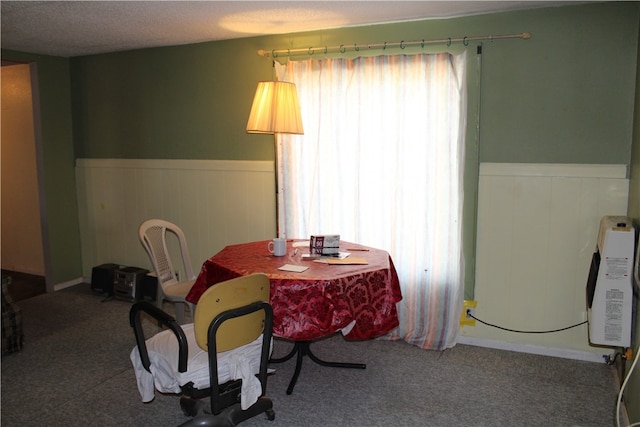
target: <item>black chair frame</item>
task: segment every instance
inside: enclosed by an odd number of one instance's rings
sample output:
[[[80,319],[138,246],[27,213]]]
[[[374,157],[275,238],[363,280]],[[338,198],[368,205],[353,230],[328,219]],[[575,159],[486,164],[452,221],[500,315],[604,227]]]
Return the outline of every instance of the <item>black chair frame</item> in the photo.
[[[262,386],[262,396],[249,408],[241,410],[240,403],[241,380],[232,380],[220,385],[203,389],[196,389],[191,382],[181,387],[182,395],[180,402],[184,414],[194,418],[181,425],[186,426],[234,426],[243,421],[264,412],[271,422],[275,419],[272,401],[265,396],[270,348],[272,337],[273,314],[271,306],[265,302],[256,302],[245,306],[223,312],[214,318],[208,329],[210,384],[218,384],[217,371],[216,333],[223,323],[234,318],[244,316],[261,310],[265,312],[260,368],[257,376]],[[129,319],[132,326],[143,367],[150,372],[150,362],[140,314],[145,313],[157,321],[159,325],[167,328],[173,332],[177,339],[179,348],[178,361],[178,372],[186,372],[187,368],[188,350],[187,339],[181,327],[174,318],[151,303],[144,301],[134,304],[130,310]],[[201,401],[206,396],[210,397],[209,407]]]

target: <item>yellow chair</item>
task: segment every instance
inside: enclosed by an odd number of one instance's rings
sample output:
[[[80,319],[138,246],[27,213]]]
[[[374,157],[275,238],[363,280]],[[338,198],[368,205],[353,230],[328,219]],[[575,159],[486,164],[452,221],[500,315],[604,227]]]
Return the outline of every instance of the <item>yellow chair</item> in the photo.
[[[273,314],[269,302],[269,280],[265,274],[254,274],[233,279],[213,285],[201,297],[197,305],[194,323],[181,326],[169,315],[148,302],[135,302],[130,311],[130,324],[133,328],[137,344],[130,355],[142,400],[146,402],[153,400],[155,392],[182,394],[181,405],[184,414],[193,418],[182,425],[213,426],[234,426],[240,422],[264,412],[269,420],[275,419],[272,402],[266,396],[267,367],[271,351]],[[145,340],[144,320],[148,320],[150,325],[160,323],[168,328]],[[210,396],[209,407],[204,403],[202,397]]]

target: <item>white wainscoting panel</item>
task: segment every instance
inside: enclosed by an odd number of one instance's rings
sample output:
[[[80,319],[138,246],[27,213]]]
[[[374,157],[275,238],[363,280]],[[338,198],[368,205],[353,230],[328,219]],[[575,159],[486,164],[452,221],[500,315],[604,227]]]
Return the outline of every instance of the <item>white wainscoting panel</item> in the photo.
[[[204,261],[227,245],[271,238],[275,237],[275,182],[273,162],[260,161],[176,160],[100,159],[77,159],[76,172],[83,259],[83,277],[90,278],[92,266],[109,263],[153,269],[138,239],[137,232],[139,224],[148,218],[161,218],[175,223],[183,229],[187,238],[194,271],[198,271]]]
[[[483,320],[509,329],[535,331],[559,329],[586,320],[585,286],[601,217],[607,215],[627,215],[628,179],[625,165],[523,164],[506,164],[484,163],[480,167],[477,227],[475,296],[477,303],[476,316]],[[587,325],[552,334],[521,334],[488,327],[477,322],[475,327],[462,327],[461,335],[489,340],[605,354],[606,350],[589,346]]]

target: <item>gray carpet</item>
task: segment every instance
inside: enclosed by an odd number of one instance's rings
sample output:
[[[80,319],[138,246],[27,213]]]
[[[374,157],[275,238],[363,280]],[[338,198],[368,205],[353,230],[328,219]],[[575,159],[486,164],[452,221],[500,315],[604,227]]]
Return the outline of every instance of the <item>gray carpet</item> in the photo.
[[[269,379],[267,395],[274,401],[276,419],[272,423],[261,416],[242,423],[245,427],[337,426],[614,426],[616,387],[614,368],[607,365],[460,345],[443,352],[424,351],[402,342],[379,341],[347,342],[337,336],[314,344],[311,349],[324,359],[367,363],[366,371],[322,367],[306,359],[300,377],[292,395],[285,394],[296,361],[273,365],[277,370]],[[20,301],[24,319],[25,342],[23,351],[2,357],[1,402],[1,424],[6,426],[175,426],[187,420],[182,414],[177,396],[156,394],[155,400],[147,405],[141,402],[128,355],[134,344],[133,334],[128,324],[129,303],[116,300],[101,302],[103,298],[91,293],[88,285],[79,285],[65,290]],[[276,340],[275,355],[280,357],[290,349],[291,343]]]

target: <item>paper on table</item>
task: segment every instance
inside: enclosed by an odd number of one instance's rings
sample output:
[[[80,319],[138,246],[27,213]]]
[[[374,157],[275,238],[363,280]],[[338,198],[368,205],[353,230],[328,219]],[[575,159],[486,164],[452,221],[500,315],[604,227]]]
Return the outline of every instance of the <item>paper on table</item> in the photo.
[[[310,243],[309,239],[304,241],[296,241],[292,243],[292,247],[309,247]]]
[[[324,263],[336,265],[358,265],[362,264],[363,265],[368,264],[368,262],[365,258],[359,257],[350,257],[342,259],[338,258],[332,258],[329,257],[315,260],[314,262]]]
[[[286,264],[278,268],[278,270],[294,272],[303,272],[309,268],[310,267],[297,265],[290,264]]]

